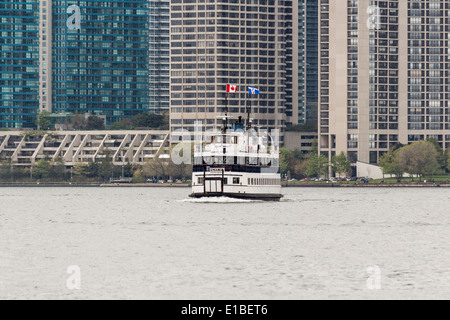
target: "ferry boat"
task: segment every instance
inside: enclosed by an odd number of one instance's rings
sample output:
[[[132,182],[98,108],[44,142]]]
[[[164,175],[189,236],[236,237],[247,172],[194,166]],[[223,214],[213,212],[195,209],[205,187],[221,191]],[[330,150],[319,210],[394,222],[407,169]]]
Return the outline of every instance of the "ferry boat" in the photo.
[[[206,142],[196,144],[194,148],[194,163],[192,177],[192,198],[215,197],[223,197],[269,201],[279,201],[283,196],[281,192],[281,181],[279,163],[279,149],[276,143],[269,144],[271,138],[266,134],[261,135],[252,127],[250,118],[244,123],[241,117],[228,128],[228,116],[225,116],[223,129],[206,137]]]

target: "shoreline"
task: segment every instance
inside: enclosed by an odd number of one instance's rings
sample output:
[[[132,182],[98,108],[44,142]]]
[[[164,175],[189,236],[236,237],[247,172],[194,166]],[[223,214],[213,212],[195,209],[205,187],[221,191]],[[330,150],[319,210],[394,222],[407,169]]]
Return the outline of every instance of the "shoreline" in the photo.
[[[357,184],[335,184],[331,183],[329,184],[307,184],[285,185],[281,186],[284,188],[316,188],[442,188],[442,187],[446,188],[450,187],[450,184],[445,183],[439,184],[441,183],[379,183]]]
[[[191,184],[122,184],[118,183],[106,184],[101,183],[87,184],[76,184],[46,183],[0,183],[0,188],[5,188],[12,187],[17,188],[24,187],[28,188],[31,187],[36,188],[40,187],[45,188],[57,187],[74,188],[150,188],[190,188]],[[330,183],[328,184],[322,183],[316,184],[304,184],[282,185],[281,188],[450,188],[450,184],[444,183],[380,183],[358,184],[338,184]]]
[[[189,184],[116,184],[105,184],[101,183],[87,184],[72,184],[66,183],[68,184],[54,183],[14,183],[8,184],[0,183],[0,188],[5,188],[12,187],[16,188],[25,187],[31,187],[36,188],[40,187],[45,188],[57,187],[66,188],[106,188],[117,187],[121,188],[125,187],[129,188],[133,187],[137,187],[142,188],[142,187],[151,188],[187,188],[192,186]]]

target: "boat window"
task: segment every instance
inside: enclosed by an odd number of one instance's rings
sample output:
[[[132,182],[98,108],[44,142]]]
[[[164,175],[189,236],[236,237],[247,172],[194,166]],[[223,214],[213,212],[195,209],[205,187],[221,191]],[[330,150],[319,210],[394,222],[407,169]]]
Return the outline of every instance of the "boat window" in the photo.
[[[240,178],[236,177],[234,178],[233,179],[233,184],[240,184]]]
[[[226,156],[222,157],[224,158],[224,163],[229,164],[236,164],[235,158],[237,157]]]
[[[249,164],[252,165],[258,165],[258,158],[256,157],[250,157],[249,160]]]
[[[224,185],[228,185],[228,178],[223,178],[223,183]]]
[[[209,163],[213,165],[216,164],[223,164],[223,157],[217,156],[219,157],[211,157],[211,162]]]
[[[199,177],[198,180],[198,182],[201,186],[204,182],[204,178],[203,177]]]
[[[211,157],[205,157],[203,158],[204,164],[211,164]]]

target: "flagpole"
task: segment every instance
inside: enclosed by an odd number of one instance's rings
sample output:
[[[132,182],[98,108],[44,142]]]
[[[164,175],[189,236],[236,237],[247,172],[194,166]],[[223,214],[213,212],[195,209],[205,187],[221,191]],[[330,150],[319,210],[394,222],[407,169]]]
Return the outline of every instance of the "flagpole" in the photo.
[[[224,127],[225,133],[228,128],[228,93],[226,93],[225,96],[225,116],[224,125],[225,129]]]
[[[251,106],[250,108],[251,102],[251,101],[248,97],[248,95],[250,95],[249,89],[250,91],[249,87],[247,87],[246,104],[247,121],[247,128],[250,128],[250,112]]]

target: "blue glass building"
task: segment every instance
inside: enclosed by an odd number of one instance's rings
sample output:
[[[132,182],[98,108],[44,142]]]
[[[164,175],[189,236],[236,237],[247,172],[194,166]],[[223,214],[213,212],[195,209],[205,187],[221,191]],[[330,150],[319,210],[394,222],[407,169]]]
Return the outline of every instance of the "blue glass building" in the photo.
[[[0,30],[1,34],[0,41],[0,128],[25,128],[34,127],[39,107],[39,0],[10,0],[0,2]]]
[[[158,114],[169,111],[170,105],[170,18],[170,0],[163,1],[159,0],[150,0],[150,52],[149,56],[150,70],[150,112]]]
[[[318,0],[299,0],[299,13],[298,17],[299,21],[299,71],[298,75],[299,95],[298,107],[299,117],[299,123],[312,122],[316,122],[318,118],[318,92],[319,88],[318,80],[319,58],[318,37],[319,25],[318,21],[319,19],[318,12],[319,5]]]
[[[52,9],[53,59],[52,63],[53,83],[53,92],[52,111],[56,113],[73,112],[106,115],[108,123],[116,122],[123,118],[130,117],[149,109],[149,0],[106,0],[78,1],[54,0]],[[67,20],[69,16],[66,9],[72,5],[76,5],[80,7],[81,21],[79,29],[72,29],[67,27]]]

